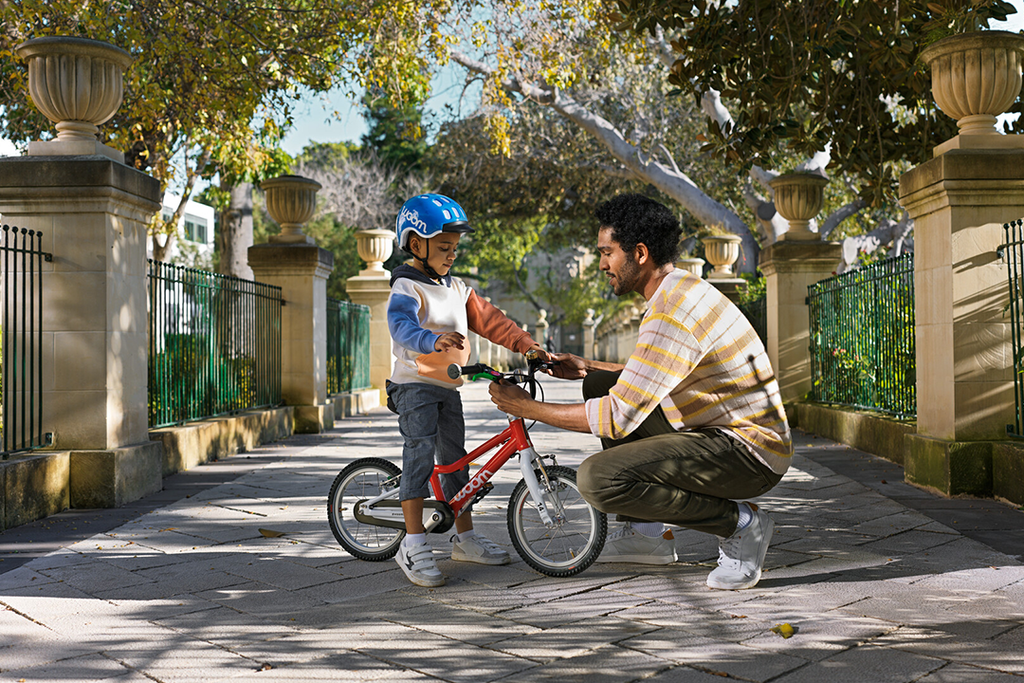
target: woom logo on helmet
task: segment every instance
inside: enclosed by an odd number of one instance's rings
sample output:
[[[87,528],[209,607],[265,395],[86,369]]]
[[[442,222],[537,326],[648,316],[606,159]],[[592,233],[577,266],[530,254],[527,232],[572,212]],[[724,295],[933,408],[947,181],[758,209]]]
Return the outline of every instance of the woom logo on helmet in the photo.
[[[411,210],[407,208],[403,207],[399,217],[398,225],[405,227],[410,227],[418,228],[425,232],[427,229],[427,223],[419,217],[419,212],[415,210]]]

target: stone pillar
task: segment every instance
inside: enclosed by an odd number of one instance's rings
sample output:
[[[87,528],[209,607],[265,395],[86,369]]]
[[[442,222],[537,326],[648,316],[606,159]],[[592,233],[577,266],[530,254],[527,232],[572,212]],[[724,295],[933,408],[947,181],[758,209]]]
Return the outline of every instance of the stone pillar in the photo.
[[[6,224],[42,233],[42,249],[53,254],[53,262],[44,264],[42,283],[43,317],[42,429],[53,434],[53,448],[70,452],[63,507],[94,508],[119,506],[162,489],[163,445],[148,439],[148,342],[146,246],[148,221],[162,204],[157,180],[123,164],[123,154],[97,141],[98,126],[114,115],[122,100],[121,70],[132,61],[128,53],[102,42],[76,38],[49,37],[27,41],[16,50],[29,64],[29,91],[41,112],[57,124],[57,140],[30,143],[28,157],[0,159],[0,211]]]
[[[595,312],[593,309],[586,309],[586,318],[582,321],[583,335],[583,357],[587,359],[596,359],[595,334],[595,328],[596,324],[593,316]]]
[[[333,426],[333,409],[327,398],[327,311],[326,281],[333,269],[333,254],[310,243],[310,239],[302,233],[301,225],[311,217],[319,184],[298,176],[285,176],[264,181],[261,185],[267,195],[267,208],[276,222],[283,227],[283,234],[272,236],[270,243],[251,246],[248,251],[248,261],[257,281],[280,287],[285,304],[282,311],[282,399],[285,404],[294,407],[294,432],[299,433],[319,433]]]
[[[549,326],[549,322],[547,320],[547,311],[543,309],[538,312],[538,319],[535,325],[535,330],[534,339],[543,349],[547,350],[547,335]]]
[[[493,367],[497,361],[492,358],[492,350],[493,346],[492,342],[484,337],[480,336],[478,339],[478,346],[479,362],[485,365]]]
[[[383,264],[393,253],[395,236],[393,231],[381,229],[359,230],[356,234],[359,255],[368,266],[356,276],[349,278],[346,282],[346,290],[351,302],[368,306],[371,312],[370,333],[370,384],[380,392],[380,405],[386,405],[385,382],[392,373],[394,362],[391,339],[387,321],[387,302],[390,292],[390,272],[383,268]]]
[[[1006,267],[996,252],[1005,237],[1000,226],[1024,215],[1024,136],[1003,136],[996,129],[997,116],[1011,106],[1021,90],[1021,64],[1024,59],[1024,37],[1008,32],[986,31],[949,37],[931,44],[920,56],[931,69],[933,96],[943,112],[957,119],[960,134],[933,149],[934,158],[901,176],[900,201],[915,220],[915,300],[918,408],[916,435],[906,437],[905,479],[947,494],[997,495],[1016,500],[1024,499],[1024,487],[1018,474],[1024,467],[1023,458],[997,447],[996,442],[1005,438],[1007,424],[1014,422],[1013,351],[1010,320],[1004,310],[1010,295]]]
[[[53,254],[53,264],[44,264],[43,283],[44,376],[43,381],[43,431],[54,433],[54,448],[71,451],[70,507],[115,507],[160,490],[162,483],[162,446],[148,440],[148,340],[146,244],[148,219],[161,207],[158,181],[106,156],[77,157],[25,157],[0,159],[0,209],[5,223],[42,232],[42,249]]]
[[[952,149],[901,176],[900,201],[915,220],[915,300],[918,408],[916,437],[908,437],[904,474],[909,482],[935,488],[946,494],[991,495],[993,479],[992,442],[1006,438],[1006,425],[1014,422],[1013,360],[1010,321],[1004,309],[1009,296],[1006,267],[996,252],[1005,237],[1001,225],[1024,215],[1024,150]]]
[[[841,245],[836,242],[818,242],[781,240],[761,250],[759,267],[766,279],[767,349],[770,361],[779,383],[783,402],[790,403],[801,400],[811,389],[812,384],[809,345],[809,313],[807,304],[808,286],[833,275],[841,260]],[[790,417],[795,419],[795,411],[790,410]]]

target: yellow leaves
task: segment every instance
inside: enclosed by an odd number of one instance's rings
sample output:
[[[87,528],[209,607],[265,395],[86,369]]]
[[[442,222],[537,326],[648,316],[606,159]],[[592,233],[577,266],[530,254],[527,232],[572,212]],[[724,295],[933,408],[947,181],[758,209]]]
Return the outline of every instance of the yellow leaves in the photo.
[[[269,538],[277,538],[285,535],[285,532],[273,530],[262,528],[258,528],[259,533],[263,536]]]
[[[784,622],[776,625],[769,630],[779,635],[785,639],[787,639],[793,636],[797,632],[798,628]]]
[[[510,124],[505,116],[501,114],[491,114],[486,117],[485,122],[485,129],[488,134],[491,141],[491,153],[497,155],[507,157],[511,156]]]

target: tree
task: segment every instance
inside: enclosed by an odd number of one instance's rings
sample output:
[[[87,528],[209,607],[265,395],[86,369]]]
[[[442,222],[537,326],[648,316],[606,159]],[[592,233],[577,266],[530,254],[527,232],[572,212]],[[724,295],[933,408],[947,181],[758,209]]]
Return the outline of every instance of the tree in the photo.
[[[931,100],[929,71],[919,60],[920,49],[946,34],[981,28],[1016,11],[1011,3],[1001,0],[908,0],[809,2],[798,0],[752,0],[728,3],[705,0],[619,0],[624,27],[652,36],[670,33],[675,57],[669,82],[697,103],[713,91],[730,104],[737,117],[708,116],[708,150],[743,167],[778,168],[777,151],[785,148],[810,157],[830,146],[833,172],[850,173],[863,181],[862,198],[875,204],[895,199],[898,179],[893,166],[901,161],[929,159],[932,147],[957,133],[954,121],[940,112]]]
[[[164,189],[173,184],[183,188],[182,201],[173,217],[154,228],[154,233],[168,235],[163,243],[154,237],[154,254],[160,259],[174,241],[177,222],[198,178],[218,174],[242,180],[260,175],[275,159],[273,151],[290,122],[300,86],[320,93],[342,81],[376,83],[396,92],[407,88],[402,79],[421,60],[411,52],[421,25],[409,23],[410,14],[384,0],[303,0],[297,1],[214,0],[189,4],[174,0],[104,0],[86,3],[79,0],[0,0],[0,97],[5,104],[0,113],[0,124],[6,137],[19,142],[46,135],[51,126],[28,103],[25,70],[13,56],[14,47],[30,37],[66,34],[103,40],[128,50],[137,58],[125,76],[125,101],[115,117],[101,128],[108,144],[126,152],[126,163],[153,174]],[[389,56],[367,62],[368,44]]]
[[[847,236],[844,252],[855,256],[860,248],[892,243],[897,250],[907,245],[912,222],[895,204],[894,181],[910,159],[921,159],[952,131],[952,122],[937,114],[930,100],[903,101],[904,93],[919,91],[927,81],[920,65],[901,71],[898,65],[915,63],[903,53],[916,51],[909,38],[939,26],[954,6],[980,24],[982,16],[1003,17],[1008,3],[952,1],[943,6],[891,1],[872,3],[659,2],[623,3],[621,14],[609,15],[601,6],[579,0],[538,7],[494,0],[461,42],[451,39],[450,58],[484,83],[480,116],[497,149],[510,156],[510,130],[518,124],[521,110],[543,106],[583,130],[604,147],[613,173],[629,174],[672,198],[704,225],[717,224],[745,237],[745,251],[751,255],[758,244],[770,243],[789,227],[774,209],[769,181],[781,170],[828,170],[833,178],[819,232],[828,237],[851,232],[851,224],[871,230],[869,237]],[[817,106],[831,101],[795,97],[787,118],[767,141],[763,130],[750,132],[749,140],[765,142],[757,156],[744,157],[744,146],[718,150],[715,134],[745,129],[747,122],[762,120],[747,100],[732,100],[710,87],[682,83],[674,47],[697,53],[714,52],[717,33],[700,42],[683,33],[672,44],[664,37],[663,26],[701,24],[700,12],[746,12],[751,18],[730,27],[746,39],[750,24],[770,19],[782,25],[788,15],[775,5],[797,12],[800,23],[815,7],[825,14],[857,11],[866,24],[856,33],[852,22],[825,28],[806,20],[813,31],[804,35],[796,25],[778,41],[792,54],[826,55],[830,82],[855,82],[848,90],[864,100],[878,103],[853,112],[840,107],[829,110],[829,116],[844,123],[822,133]],[[680,108],[704,111],[701,150],[729,163],[742,175],[732,176],[753,219],[721,193],[721,187],[706,185],[689,172],[687,161],[699,159],[672,141],[661,124],[663,111],[680,107],[680,91],[690,95]],[[832,29],[878,59],[873,64],[829,54]],[[803,61],[790,58],[791,67],[779,60],[776,71],[798,81],[820,78],[813,69],[801,72]],[[738,65],[727,66],[746,78],[742,56],[757,52],[754,37],[748,50],[735,49]],[[629,38],[629,25],[649,30],[642,41]],[[890,72],[879,78],[857,79],[868,68]],[[636,82],[654,84],[643,98],[636,98]],[[754,71],[746,83],[769,78],[768,73]],[[651,7],[664,10],[668,19],[657,20]],[[449,22],[449,35],[455,35],[459,22]],[[758,35],[775,50],[774,37]],[[676,88],[665,82],[671,67]],[[927,110],[922,124],[916,116],[919,110]],[[806,130],[804,137],[784,132]],[[918,139],[902,140],[911,131]],[[843,138],[832,144],[831,134]]]

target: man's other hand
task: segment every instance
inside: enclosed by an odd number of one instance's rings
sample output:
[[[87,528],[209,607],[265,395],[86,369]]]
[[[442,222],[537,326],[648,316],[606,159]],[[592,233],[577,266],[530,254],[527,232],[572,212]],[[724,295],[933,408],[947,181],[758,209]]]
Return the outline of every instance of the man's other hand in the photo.
[[[453,347],[461,350],[464,349],[465,337],[461,334],[457,332],[450,332],[439,336],[435,342],[435,351],[439,352],[443,352]]]
[[[557,365],[544,371],[548,374],[555,377],[572,380],[581,379],[587,374],[585,362],[583,358],[567,353],[550,353],[549,360],[557,362]]]
[[[492,402],[501,410],[507,414],[517,417],[526,417],[525,412],[530,404],[534,402],[528,392],[517,386],[504,381],[499,382],[490,382],[489,391]]]

